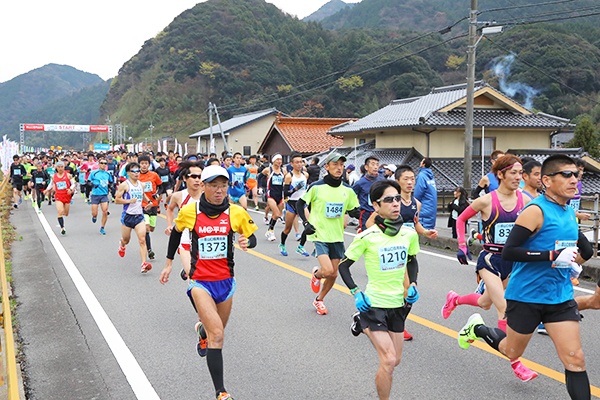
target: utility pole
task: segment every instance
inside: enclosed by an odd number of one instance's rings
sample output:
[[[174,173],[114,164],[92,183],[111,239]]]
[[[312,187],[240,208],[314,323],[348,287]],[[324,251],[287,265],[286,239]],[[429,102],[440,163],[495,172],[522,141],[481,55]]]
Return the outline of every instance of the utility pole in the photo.
[[[213,106],[212,102],[209,102],[209,125],[210,129],[209,140],[209,146],[208,144],[209,149],[208,153],[211,153],[212,151],[213,131],[213,124],[212,120],[213,110]],[[215,151],[216,153],[216,148]]]
[[[153,139],[153,130],[155,127],[153,125],[151,120],[151,123],[148,129],[149,131],[150,129],[150,134],[151,136],[150,141],[152,147]]]
[[[467,92],[466,109],[465,132],[464,157],[464,169],[463,186],[470,194],[472,189],[472,164],[473,142],[473,129],[474,107],[474,93],[476,49],[477,17],[478,0],[471,0],[471,6],[469,20],[469,43],[467,52],[468,56],[467,67],[468,71],[467,78]]]
[[[111,123],[110,117],[108,115],[105,120],[106,124],[106,125],[110,125]],[[100,143],[102,143],[102,132],[100,132]]]

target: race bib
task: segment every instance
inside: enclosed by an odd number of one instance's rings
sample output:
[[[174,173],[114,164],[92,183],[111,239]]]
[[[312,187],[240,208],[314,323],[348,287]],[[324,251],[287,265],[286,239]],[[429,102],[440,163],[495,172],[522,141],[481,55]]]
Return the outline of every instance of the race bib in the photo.
[[[407,222],[403,223],[403,226],[410,228],[414,230],[415,228],[415,223],[413,222]]]
[[[580,198],[576,199],[571,199],[569,203],[569,205],[574,211],[578,212],[580,208],[580,204],[581,200]]]
[[[233,179],[234,183],[243,183],[244,174],[236,172],[235,174],[234,172]]]
[[[161,181],[164,183],[168,182],[169,178],[168,175],[163,175],[165,176],[161,176]]]
[[[153,190],[152,182],[144,182],[144,192],[152,192]]]
[[[217,259],[222,259],[227,257],[227,251],[228,247],[226,235],[220,235],[216,236],[212,236],[204,237],[198,239],[198,258],[206,260]]]
[[[283,185],[283,176],[281,175],[273,175],[271,181],[273,185]]]
[[[555,250],[560,250],[569,247],[576,247],[577,245],[577,241],[561,240],[557,240],[555,243]],[[566,268],[571,269],[571,264],[569,263],[553,263],[553,267],[556,268]]]
[[[82,183],[85,182],[85,173],[80,173],[79,177],[79,181]]]
[[[42,184],[44,182],[43,178],[36,177],[35,179],[35,183],[38,184]]]
[[[131,197],[136,199],[138,203],[143,201],[143,192],[139,191],[135,191],[131,192]]]
[[[494,244],[505,244],[510,233],[510,232],[514,226],[513,222],[509,223],[496,223],[494,226]]]
[[[104,188],[108,187],[108,180],[101,180],[100,182],[100,186]]]
[[[56,189],[59,190],[63,190],[67,189],[67,183],[63,181],[59,181],[61,182],[56,182]]]
[[[21,175],[21,170],[19,169],[15,169],[13,172],[14,176],[21,176],[22,174]]]
[[[407,258],[407,247],[402,245],[397,245],[393,246],[387,246],[378,248],[379,256],[379,264],[381,272],[386,272],[400,269],[405,267]]]
[[[249,179],[252,180],[256,180],[257,176],[257,174],[255,173],[250,173],[249,175]]]
[[[331,202],[327,202],[325,208],[325,217],[328,218],[340,218],[343,214],[344,203]]]

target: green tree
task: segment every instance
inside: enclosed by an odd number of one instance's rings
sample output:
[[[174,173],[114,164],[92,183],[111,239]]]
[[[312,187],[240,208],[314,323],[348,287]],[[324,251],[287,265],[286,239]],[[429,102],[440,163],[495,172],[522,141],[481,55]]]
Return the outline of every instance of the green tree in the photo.
[[[584,117],[576,126],[574,138],[565,145],[570,148],[576,148],[583,147],[593,158],[600,158],[599,140],[597,131],[588,117]]]

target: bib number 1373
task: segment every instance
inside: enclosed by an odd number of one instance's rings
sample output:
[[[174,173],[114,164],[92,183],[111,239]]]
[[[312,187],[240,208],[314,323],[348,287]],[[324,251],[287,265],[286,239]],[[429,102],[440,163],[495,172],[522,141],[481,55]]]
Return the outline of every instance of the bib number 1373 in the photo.
[[[223,235],[216,236],[212,236],[204,237],[198,239],[198,254],[200,259],[221,259],[227,257],[227,236]]]
[[[378,250],[380,270],[382,272],[397,270],[405,267],[407,258],[407,246],[395,245],[397,246],[390,246],[380,247]]]

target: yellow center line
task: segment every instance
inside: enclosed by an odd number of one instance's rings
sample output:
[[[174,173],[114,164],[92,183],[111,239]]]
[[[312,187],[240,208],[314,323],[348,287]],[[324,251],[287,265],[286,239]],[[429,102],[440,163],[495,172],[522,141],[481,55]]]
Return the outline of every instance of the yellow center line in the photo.
[[[521,357],[519,361],[528,368],[564,384],[565,382],[564,373],[559,372],[530,360]],[[408,315],[408,319],[414,322],[455,339],[457,338],[458,332],[444,326],[428,320],[411,313]],[[311,273],[285,263],[271,257],[265,255],[254,250],[248,249],[247,253],[257,257],[288,270],[295,273],[310,279],[312,275]],[[478,340],[470,345],[501,358],[508,359],[482,341],[483,340]],[[351,295],[349,289],[336,283],[333,288],[345,294]],[[600,397],[600,388],[590,385],[592,395],[596,397]],[[164,215],[160,214],[158,215],[166,219]],[[234,246],[239,249],[239,244]]]

